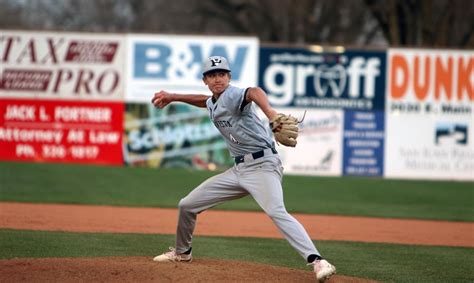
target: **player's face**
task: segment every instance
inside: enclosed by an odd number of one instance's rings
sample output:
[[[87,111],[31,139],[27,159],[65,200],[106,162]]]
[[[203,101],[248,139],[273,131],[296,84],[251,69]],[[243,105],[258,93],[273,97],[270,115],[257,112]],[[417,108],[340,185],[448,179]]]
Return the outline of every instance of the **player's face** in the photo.
[[[215,72],[208,74],[206,74],[203,79],[204,83],[208,86],[209,90],[214,94],[221,94],[228,86],[230,82],[230,74],[229,72],[221,71],[217,71],[219,72]]]

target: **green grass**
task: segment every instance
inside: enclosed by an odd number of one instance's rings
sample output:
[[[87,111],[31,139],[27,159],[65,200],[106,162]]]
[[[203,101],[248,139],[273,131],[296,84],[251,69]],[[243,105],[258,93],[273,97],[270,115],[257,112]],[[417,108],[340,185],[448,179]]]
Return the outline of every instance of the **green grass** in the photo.
[[[321,241],[317,243],[319,249],[338,269],[338,274],[395,282],[468,282],[474,280],[474,249],[462,248],[417,246],[409,245],[379,244],[327,241]],[[0,259],[20,258],[59,257],[138,256],[147,256],[152,257],[166,250],[169,245],[173,245],[174,237],[170,235],[118,234],[25,231],[2,229],[0,233]],[[195,237],[193,251],[194,257],[216,258],[242,260],[309,270],[305,265],[304,261],[289,245],[285,240],[273,239],[245,238]]]
[[[202,181],[217,173],[174,169],[155,169],[55,164],[0,162],[0,201],[91,204],[148,207],[176,207],[178,201]],[[292,212],[369,216],[469,221],[474,221],[473,182],[408,181],[371,178],[344,178],[285,176],[284,183],[286,208]],[[318,250],[338,267],[338,274],[395,282],[472,282],[474,278],[474,249],[463,248],[326,241],[318,241]],[[168,235],[73,233],[0,229],[0,258],[47,257],[145,256],[152,257],[174,243],[174,236]],[[307,268],[300,257],[285,240],[273,239],[206,237],[194,237],[194,255],[200,257],[244,260],[303,269]],[[260,210],[251,198],[247,197],[218,207],[219,209]]]
[[[180,169],[159,169],[53,164],[0,162],[0,201],[89,204],[149,207],[176,207],[179,200],[205,179],[217,173],[214,172],[195,171]],[[380,217],[467,221],[474,221],[474,182],[391,180],[377,178],[285,176],[283,184],[287,209],[291,212]],[[219,209],[250,210],[260,210],[252,198],[246,197],[242,199],[227,203],[218,207]]]

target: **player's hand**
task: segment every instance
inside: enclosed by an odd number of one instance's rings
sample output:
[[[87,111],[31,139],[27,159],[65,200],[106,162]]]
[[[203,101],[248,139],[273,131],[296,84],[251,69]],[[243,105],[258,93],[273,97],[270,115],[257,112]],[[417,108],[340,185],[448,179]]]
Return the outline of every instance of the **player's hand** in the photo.
[[[155,93],[151,101],[154,106],[161,109],[163,108],[173,101],[173,94],[169,93],[165,91],[162,91]]]

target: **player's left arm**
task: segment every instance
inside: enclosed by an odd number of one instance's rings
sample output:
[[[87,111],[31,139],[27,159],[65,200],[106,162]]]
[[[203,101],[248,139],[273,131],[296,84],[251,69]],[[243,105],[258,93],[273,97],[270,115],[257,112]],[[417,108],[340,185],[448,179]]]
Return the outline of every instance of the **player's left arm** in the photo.
[[[270,121],[275,117],[277,116],[277,112],[272,108],[270,104],[266,93],[259,87],[251,87],[247,89],[247,94],[245,98],[247,103],[254,102],[258,105]]]
[[[278,113],[271,107],[266,94],[260,87],[254,87],[247,90],[246,102],[255,102],[262,110],[270,121],[270,126],[274,135],[276,141],[280,144],[291,147],[295,147],[297,143],[298,131],[298,124],[303,121],[298,121],[298,119],[289,115]]]

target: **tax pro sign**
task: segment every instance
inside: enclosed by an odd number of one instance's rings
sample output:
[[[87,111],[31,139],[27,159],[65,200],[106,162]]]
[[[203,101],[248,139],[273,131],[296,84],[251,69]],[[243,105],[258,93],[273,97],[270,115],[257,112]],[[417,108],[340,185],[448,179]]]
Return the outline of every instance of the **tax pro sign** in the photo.
[[[440,50],[390,49],[388,59],[388,71],[386,123],[385,172],[385,177],[441,179],[474,180],[474,172],[474,51]]]
[[[0,31],[0,97],[30,98],[99,101],[122,101],[124,96],[124,83],[122,77],[125,59],[124,36],[107,35],[103,34],[70,33],[27,32],[11,31]]]

